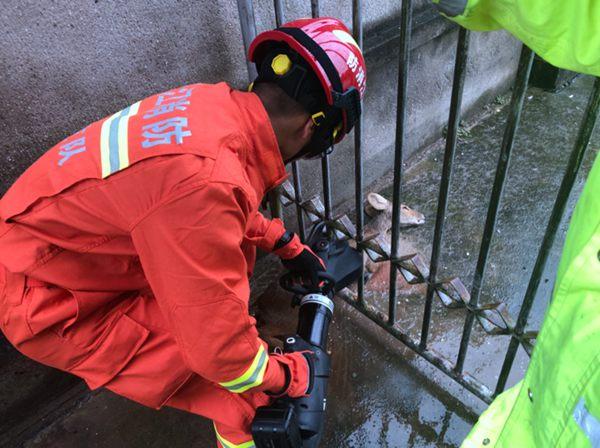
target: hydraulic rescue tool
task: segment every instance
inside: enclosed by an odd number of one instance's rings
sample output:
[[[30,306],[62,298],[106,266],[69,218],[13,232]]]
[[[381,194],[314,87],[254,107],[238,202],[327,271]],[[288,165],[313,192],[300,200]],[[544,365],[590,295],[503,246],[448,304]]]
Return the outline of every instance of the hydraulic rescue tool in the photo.
[[[349,246],[347,241],[337,239],[327,229],[324,223],[318,223],[313,228],[308,238],[307,244],[326,264],[326,271],[319,273],[319,285],[306,284],[288,273],[284,274],[280,280],[281,286],[294,294],[292,306],[299,305],[298,325],[296,334],[285,338],[283,352],[309,351],[313,353],[309,358],[313,375],[308,396],[294,399],[283,397],[277,399],[271,406],[258,408],[252,427],[253,440],[257,448],[316,448],[322,436],[327,399],[327,386],[330,373],[330,357],[327,351],[328,330],[333,314],[334,304],[332,299],[335,293],[357,279],[361,272],[362,258],[359,252]]]

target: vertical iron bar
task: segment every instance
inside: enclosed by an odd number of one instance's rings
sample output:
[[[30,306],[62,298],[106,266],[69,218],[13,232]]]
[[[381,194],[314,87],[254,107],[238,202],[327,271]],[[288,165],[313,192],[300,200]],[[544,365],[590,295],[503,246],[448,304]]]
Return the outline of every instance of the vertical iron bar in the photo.
[[[589,99],[584,118],[579,131],[576,142],[569,159],[549,220],[537,257],[511,339],[494,394],[495,396],[503,391],[510,373],[519,344],[519,338],[526,327],[530,311],[538,289],[543,272],[566,206],[594,128],[600,110],[600,78],[596,78],[592,92]]]
[[[320,13],[319,0],[311,0],[311,15],[314,19],[315,18],[320,16]]]
[[[252,0],[237,0],[238,11],[245,52],[247,56],[250,44],[256,35],[256,27],[255,18]],[[256,69],[253,63],[246,59],[249,81],[253,81],[257,75]]]
[[[470,296],[460,347],[455,370],[461,372],[464,364],[475,316],[472,310],[478,306],[481,289],[491,242],[496,224],[498,211],[509,165],[510,157],[514,144],[516,133],[519,123],[533,60],[535,53],[523,44],[522,48],[508,116],[498,162],[479,253]]]
[[[271,217],[274,218],[283,219],[283,213],[282,204],[280,198],[280,194],[279,187],[275,187],[275,188],[267,193],[267,197],[270,211],[271,213]]]
[[[301,240],[305,241],[305,227],[303,211],[299,204],[302,202],[302,191],[300,179],[300,175],[297,160],[292,163],[292,170],[293,182],[296,198],[296,209],[298,224],[298,229]],[[276,21],[276,26],[279,27],[285,22],[285,17],[283,5],[283,0],[274,0],[275,17]]]
[[[364,253],[362,249],[362,241],[364,237],[363,185],[362,143],[362,131],[364,108],[354,128],[355,172],[355,200],[356,222],[356,237],[357,247],[363,258],[359,277],[357,283],[357,294],[359,303],[362,303],[364,296]],[[362,50],[363,42],[362,1],[363,0],[353,0],[353,9],[352,13],[353,27],[352,27],[354,39]]]
[[[426,348],[431,316],[431,312],[439,259],[440,249],[442,244],[449,189],[452,173],[452,167],[457,141],[457,137],[461,116],[461,108],[469,42],[469,33],[466,29],[461,27],[458,34],[451,99],[445,150],[439,193],[433,244],[430,262],[430,272],[423,318],[420,345],[422,349]]]
[[[274,0],[274,8],[275,12],[276,26],[279,27],[284,23],[285,23],[285,18],[283,4],[282,0]]]
[[[330,221],[332,217],[332,205],[331,186],[330,165],[329,160],[329,156],[326,154],[321,157],[322,167],[322,176],[323,190],[324,200],[325,216],[327,221]]]
[[[389,298],[388,309],[388,325],[394,325],[396,318],[397,268],[395,263],[399,256],[399,245],[400,205],[403,153],[406,140],[406,115],[407,87],[410,51],[410,42],[412,23],[412,0],[403,0],[401,10],[401,24],[398,79],[395,147],[392,216],[392,231]]]
[[[300,239],[305,243],[306,236],[304,215],[302,214],[304,213],[300,205],[302,201],[302,190],[300,173],[299,168],[299,161],[294,161],[292,163],[293,185],[294,185],[296,204],[296,209],[298,224],[298,228]]]
[[[275,218],[283,219],[283,212],[282,205],[280,197],[280,190],[278,186],[277,188],[272,191],[268,193],[268,199],[272,217]],[[274,6],[276,25],[278,28],[284,21],[283,3],[282,0],[274,0]]]
[[[331,183],[329,154],[325,153],[321,158],[322,178],[325,213],[325,216],[327,221],[331,220],[332,208]],[[319,0],[311,0],[311,14],[313,18],[319,17],[320,13]]]
[[[247,56],[250,44],[256,35],[256,27],[255,18],[252,0],[237,0],[237,4],[243,40],[245,52]],[[283,213],[278,191],[276,189],[266,194],[272,217],[277,218],[282,218]],[[257,72],[253,63],[246,58],[248,76],[250,83],[257,77]]]

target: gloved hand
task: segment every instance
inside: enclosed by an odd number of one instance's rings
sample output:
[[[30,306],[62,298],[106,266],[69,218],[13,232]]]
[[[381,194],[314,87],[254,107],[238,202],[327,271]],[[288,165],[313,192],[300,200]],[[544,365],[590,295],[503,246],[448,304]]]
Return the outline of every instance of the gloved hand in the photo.
[[[317,287],[319,283],[318,273],[326,271],[326,266],[322,259],[315,254],[309,246],[303,244],[297,235],[291,232],[286,232],[280,239],[275,246],[274,253],[280,257],[285,268],[293,274],[301,276],[304,280],[310,282],[310,285]]]
[[[269,356],[283,366],[286,373],[286,382],[284,388],[280,391],[276,393],[268,393],[268,395],[277,396],[281,396],[285,395],[291,398],[296,398],[306,396],[311,392],[314,380],[313,355],[311,351],[302,351],[300,352],[284,353],[274,353]]]

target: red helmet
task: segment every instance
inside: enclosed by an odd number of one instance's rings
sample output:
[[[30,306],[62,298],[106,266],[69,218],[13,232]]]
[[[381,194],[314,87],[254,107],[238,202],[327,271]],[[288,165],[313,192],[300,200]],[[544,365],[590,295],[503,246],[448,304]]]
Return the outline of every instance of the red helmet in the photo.
[[[313,117],[319,134],[325,140],[316,146],[322,146],[319,153],[338,142],[351,130],[361,113],[361,102],[366,86],[366,69],[362,52],[344,24],[339,19],[325,17],[312,19],[300,19],[287,23],[276,29],[259,34],[252,42],[249,49],[249,59],[256,64],[259,75],[256,82],[264,81],[275,82],[289,95],[301,103]],[[309,75],[315,82],[311,83],[306,74],[307,69],[313,74]],[[312,148],[309,155],[316,155],[318,148]]]

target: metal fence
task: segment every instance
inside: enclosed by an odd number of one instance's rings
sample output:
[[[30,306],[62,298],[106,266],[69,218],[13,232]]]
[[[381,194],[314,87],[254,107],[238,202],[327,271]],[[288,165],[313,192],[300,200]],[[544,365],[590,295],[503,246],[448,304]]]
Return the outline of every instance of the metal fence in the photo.
[[[552,246],[600,109],[600,78],[596,78],[580,128],[558,191],[517,318],[510,316],[505,303],[479,304],[492,238],[495,231],[500,203],[535,53],[524,45],[522,49],[511,99],[474,276],[470,292],[458,277],[443,281],[437,278],[452,171],[461,114],[461,106],[469,46],[469,31],[461,28],[458,33],[451,99],[431,256],[429,266],[419,254],[404,255],[399,253],[400,220],[403,155],[406,146],[407,108],[407,87],[413,6],[411,0],[403,0],[400,19],[400,47],[398,63],[397,104],[393,186],[391,248],[381,234],[365,236],[363,206],[362,118],[354,127],[355,221],[351,221],[347,215],[332,216],[331,180],[328,154],[322,157],[323,202],[318,196],[303,200],[302,184],[297,163],[292,164],[293,183],[287,182],[269,198],[272,214],[281,217],[281,206],[295,205],[300,236],[304,239],[307,222],[325,221],[341,237],[354,240],[358,248],[376,262],[390,261],[390,277],[387,315],[364,302],[365,281],[362,275],[358,282],[356,295],[341,294],[342,298],[365,316],[478,397],[488,403],[505,388],[519,345],[530,355],[537,332],[525,331],[532,305]],[[510,341],[496,386],[492,391],[479,380],[463,370],[475,319],[489,335],[510,335]],[[466,313],[460,346],[456,360],[450,360],[427,347],[434,295],[438,297],[445,307],[464,309]],[[398,272],[410,284],[427,284],[420,338],[415,340],[398,326],[396,320],[397,284]],[[256,33],[252,0],[238,0],[242,33],[246,49]],[[363,42],[362,0],[352,0],[352,24],[354,38],[362,49]],[[285,22],[282,0],[273,0],[277,26]],[[319,16],[319,0],[310,0],[312,16]],[[256,73],[250,64],[248,69],[251,80]]]

